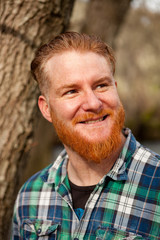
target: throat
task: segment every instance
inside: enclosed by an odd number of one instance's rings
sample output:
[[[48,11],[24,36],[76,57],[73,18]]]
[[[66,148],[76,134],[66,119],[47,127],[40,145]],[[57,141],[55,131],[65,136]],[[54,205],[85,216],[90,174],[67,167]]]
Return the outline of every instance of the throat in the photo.
[[[68,176],[71,182],[79,186],[91,186],[95,185],[102,179],[104,175],[106,175],[109,171],[113,164],[110,163],[110,159],[109,161],[105,159],[105,160],[98,164],[92,161],[87,161],[77,154],[77,153],[70,150],[67,150],[69,148],[67,147],[66,148],[69,157],[68,165],[67,168]]]

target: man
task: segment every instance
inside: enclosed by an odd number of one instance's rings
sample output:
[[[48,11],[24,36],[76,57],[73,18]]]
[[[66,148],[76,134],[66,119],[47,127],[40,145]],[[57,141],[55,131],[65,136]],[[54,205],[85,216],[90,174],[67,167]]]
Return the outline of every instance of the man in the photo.
[[[65,149],[58,157],[55,162],[32,177],[26,182],[20,191],[16,202],[13,220],[13,228],[12,239],[61,239],[67,240],[72,239],[76,240],[97,239],[160,239],[160,169],[159,164],[160,156],[147,149],[137,142],[129,129],[124,129],[124,110],[117,92],[117,83],[114,78],[115,60],[111,49],[97,37],[70,32],[58,36],[38,50],[31,66],[33,74],[39,85],[41,92],[37,103],[44,117],[53,124],[60,139],[64,145]]]

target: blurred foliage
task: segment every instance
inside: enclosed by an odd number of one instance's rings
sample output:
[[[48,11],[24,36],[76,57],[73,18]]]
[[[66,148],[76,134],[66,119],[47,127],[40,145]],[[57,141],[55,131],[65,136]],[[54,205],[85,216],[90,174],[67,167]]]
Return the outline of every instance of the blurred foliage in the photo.
[[[132,128],[135,135],[140,139],[160,139],[160,100],[159,102],[160,95],[160,70],[159,66],[160,62],[160,45],[159,41],[160,37],[160,13],[154,13],[144,8],[135,9],[131,8],[128,13],[126,20],[116,41],[117,69],[116,77],[118,84],[119,92],[126,110],[126,125]]]

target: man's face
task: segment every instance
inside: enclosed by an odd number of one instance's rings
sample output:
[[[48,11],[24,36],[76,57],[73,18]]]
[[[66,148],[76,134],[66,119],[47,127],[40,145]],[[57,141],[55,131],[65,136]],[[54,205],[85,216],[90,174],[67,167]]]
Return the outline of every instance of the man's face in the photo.
[[[124,111],[118,96],[117,89],[111,71],[110,65],[104,57],[91,52],[81,53],[74,51],[69,51],[62,54],[58,54],[52,58],[47,62],[46,69],[51,82],[51,87],[49,91],[49,99],[50,113],[53,124],[61,141],[68,147],[86,159],[98,162],[107,157],[117,148],[120,143],[122,134],[121,132],[124,122]]]

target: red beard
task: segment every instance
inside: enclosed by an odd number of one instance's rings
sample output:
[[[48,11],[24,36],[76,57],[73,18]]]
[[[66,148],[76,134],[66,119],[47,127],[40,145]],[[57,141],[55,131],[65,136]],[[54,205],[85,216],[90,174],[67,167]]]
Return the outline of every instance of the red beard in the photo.
[[[121,138],[122,130],[124,123],[125,115],[124,110],[122,105],[120,105],[118,109],[115,113],[111,110],[105,110],[98,114],[84,114],[84,115],[77,118],[73,119],[72,123],[72,127],[68,127],[65,123],[57,118],[56,114],[52,111],[51,110],[52,121],[56,131],[59,138],[62,142],[64,144],[77,153],[86,160],[96,162],[94,163],[99,163],[103,160],[110,157],[113,153],[117,150],[121,143]],[[107,114],[109,114],[112,119],[113,123],[110,133],[110,135],[104,140],[96,140],[91,141],[87,139],[74,129],[74,125],[82,120],[88,119],[94,117],[98,117],[106,115]]]

